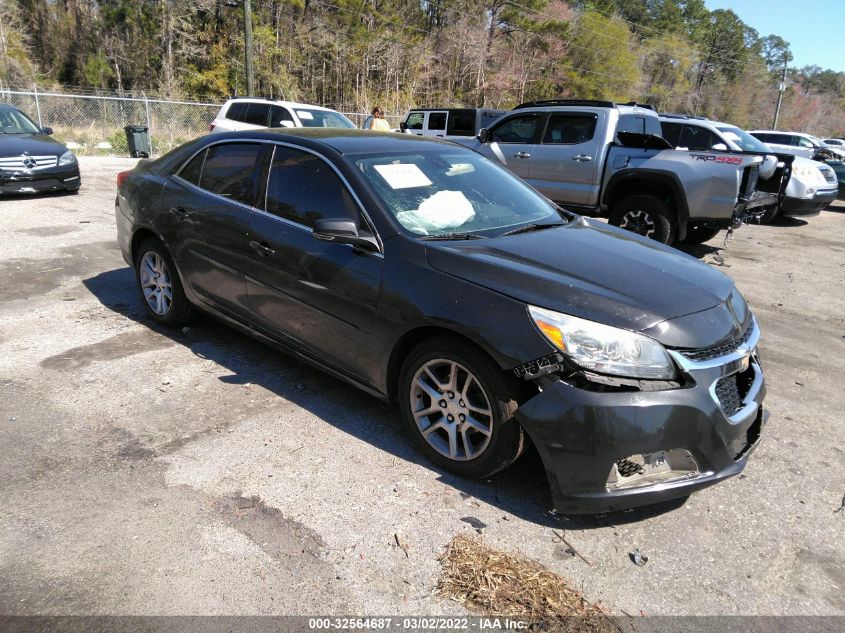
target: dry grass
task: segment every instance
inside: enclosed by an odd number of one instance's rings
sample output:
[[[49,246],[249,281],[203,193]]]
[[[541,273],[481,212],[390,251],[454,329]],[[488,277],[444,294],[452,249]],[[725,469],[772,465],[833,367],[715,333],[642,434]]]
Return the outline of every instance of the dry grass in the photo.
[[[565,579],[547,569],[537,562],[521,556],[496,550],[485,544],[481,538],[473,535],[460,534],[454,537],[441,557],[442,572],[435,595],[457,601],[476,614],[504,617],[533,623],[543,630],[581,632],[615,632],[619,629],[599,606],[587,602],[579,592],[569,587]]]

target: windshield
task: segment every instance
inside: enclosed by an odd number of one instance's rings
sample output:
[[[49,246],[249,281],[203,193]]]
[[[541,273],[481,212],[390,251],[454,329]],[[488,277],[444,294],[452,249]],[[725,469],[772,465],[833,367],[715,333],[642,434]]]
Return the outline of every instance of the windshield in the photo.
[[[28,117],[18,110],[11,108],[0,108],[0,132],[7,134],[40,134],[41,130]]]
[[[350,158],[366,177],[373,190],[404,229],[421,236],[449,235],[453,233],[497,236],[514,227],[528,223],[562,224],[561,215],[554,205],[510,173],[487,159],[470,151],[435,150],[423,152],[352,156]]]
[[[771,148],[747,132],[739,128],[731,126],[716,127],[721,132],[730,140],[737,144],[743,151],[764,152],[772,152]]]
[[[297,108],[295,111],[303,127],[345,128],[355,128],[354,123],[339,113],[328,110],[314,110],[301,108]]]

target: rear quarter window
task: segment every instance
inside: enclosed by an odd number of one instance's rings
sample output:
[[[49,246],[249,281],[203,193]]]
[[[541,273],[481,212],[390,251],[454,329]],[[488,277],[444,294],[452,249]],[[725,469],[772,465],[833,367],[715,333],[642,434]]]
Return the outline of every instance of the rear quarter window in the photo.
[[[241,102],[235,102],[230,105],[225,114],[225,118],[236,121],[242,122],[245,108],[248,104]]]
[[[206,153],[206,150],[202,150],[193,158],[178,172],[178,176],[189,183],[199,186],[202,169]]]

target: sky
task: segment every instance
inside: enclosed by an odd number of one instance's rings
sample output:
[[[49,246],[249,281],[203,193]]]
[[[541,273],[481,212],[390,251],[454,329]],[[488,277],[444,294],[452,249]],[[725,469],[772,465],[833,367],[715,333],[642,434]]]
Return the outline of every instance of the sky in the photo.
[[[758,31],[761,37],[771,34],[779,35],[789,43],[794,57],[792,64],[796,67],[813,65],[845,72],[845,0],[704,0],[709,9],[731,9],[747,24]]]

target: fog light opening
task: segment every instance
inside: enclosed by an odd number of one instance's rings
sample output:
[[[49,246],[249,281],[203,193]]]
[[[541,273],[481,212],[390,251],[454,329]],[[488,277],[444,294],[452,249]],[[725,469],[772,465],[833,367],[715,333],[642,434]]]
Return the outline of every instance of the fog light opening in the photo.
[[[634,454],[619,460],[612,465],[607,481],[607,487],[609,491],[634,488],[659,484],[698,476],[700,472],[697,462],[689,451],[685,449],[672,449],[670,450],[644,454]]]

